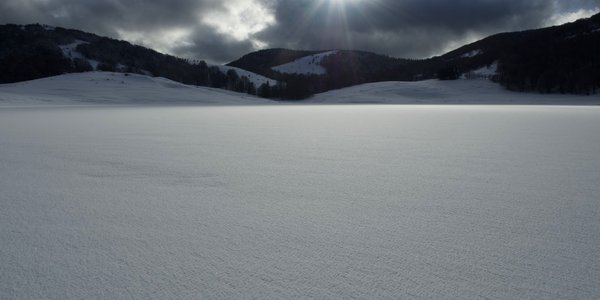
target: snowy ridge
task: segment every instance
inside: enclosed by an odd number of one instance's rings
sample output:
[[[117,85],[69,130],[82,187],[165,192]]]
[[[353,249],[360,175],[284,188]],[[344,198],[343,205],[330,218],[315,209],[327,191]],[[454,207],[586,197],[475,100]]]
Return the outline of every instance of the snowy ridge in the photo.
[[[0,85],[0,105],[70,104],[92,103],[97,104],[166,104],[170,103],[205,104],[249,104],[272,103],[271,101],[244,94],[235,93],[219,89],[189,86],[164,78],[141,75],[104,72],[89,72],[87,73],[76,73],[18,83]]]
[[[274,67],[272,69],[281,73],[290,74],[302,74],[307,75],[311,74],[322,75],[326,73],[326,69],[321,66],[321,63],[324,58],[330,55],[337,53],[337,51],[327,51],[319,54],[307,56],[285,64]]]
[[[365,104],[369,103],[378,104],[546,104],[569,105],[600,105],[600,98],[587,96],[526,93],[512,92],[489,80],[483,79],[473,79],[471,80],[450,80],[446,81],[432,80],[413,82],[382,82],[360,85],[315,95],[306,101],[313,103],[326,103]]]
[[[257,89],[262,85],[267,83],[271,86],[277,85],[277,81],[255,73],[242,69],[235,67],[220,65],[214,65],[217,67],[225,74],[230,70],[235,70],[237,74],[238,74],[240,78],[244,76],[248,78],[255,86]]]

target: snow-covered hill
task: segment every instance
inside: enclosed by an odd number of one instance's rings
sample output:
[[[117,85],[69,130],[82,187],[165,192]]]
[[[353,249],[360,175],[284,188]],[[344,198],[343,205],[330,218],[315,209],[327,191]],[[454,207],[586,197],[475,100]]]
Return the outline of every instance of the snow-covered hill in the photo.
[[[87,103],[96,104],[184,104],[237,105],[272,104],[278,102],[243,94],[217,89],[185,85],[163,78],[140,75],[104,72],[90,72],[69,74],[26,82],[0,85],[0,105],[79,104]],[[371,83],[323,93],[298,103],[357,104],[535,104],[584,105],[600,105],[600,98],[592,96],[556,95],[511,92],[488,80],[476,79],[448,81],[431,80],[416,82],[389,82]]]
[[[204,87],[198,87],[186,85],[163,78],[140,75],[104,72],[90,72],[86,73],[76,73],[12,84],[6,84],[0,85],[0,105],[66,104],[90,103],[101,104],[217,104],[223,105],[236,104],[249,104],[272,103],[271,101],[249,95],[231,92],[223,90]]]
[[[268,83],[269,85],[273,86],[277,84],[277,81],[255,73],[242,69],[235,67],[228,66],[222,65],[216,65],[223,73],[227,73],[230,70],[234,70],[241,77],[247,77],[255,86],[257,88],[264,84]]]
[[[384,82],[365,84],[318,94],[306,101],[312,103],[357,103],[364,104],[368,103],[385,104],[544,104],[575,105],[600,105],[600,98],[596,96],[590,96],[525,93],[512,92],[491,81],[483,79],[475,79],[471,80],[451,80],[447,81],[431,80],[412,82]]]
[[[274,67],[272,69],[279,72],[287,74],[302,74],[306,75],[311,74],[322,75],[326,73],[326,69],[321,66],[321,63],[324,58],[328,56],[336,53],[338,51],[328,51],[317,54],[306,56],[285,64]]]

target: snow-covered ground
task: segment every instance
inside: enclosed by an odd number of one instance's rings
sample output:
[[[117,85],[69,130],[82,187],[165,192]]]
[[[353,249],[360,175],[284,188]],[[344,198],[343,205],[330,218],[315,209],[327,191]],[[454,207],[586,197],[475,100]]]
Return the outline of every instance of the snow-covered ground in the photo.
[[[306,101],[310,103],[361,103],[384,104],[543,104],[600,105],[600,99],[599,95],[588,96],[528,93],[521,93],[508,91],[496,83],[483,79],[475,79],[471,80],[454,80],[450,81],[430,80],[414,82],[383,82],[366,84],[318,94]]]
[[[424,106],[317,105],[311,106],[145,107],[104,106],[0,108],[0,299],[212,299],[265,298],[460,299],[598,299],[600,295],[600,133],[600,107],[506,106]]]
[[[326,69],[320,65],[324,58],[330,55],[337,53],[337,51],[328,51],[312,55],[303,57],[299,59],[293,61],[289,63],[274,67],[272,69],[281,73],[288,74],[312,74],[321,75],[326,73]]]
[[[0,85],[0,106],[8,106],[69,104],[166,104],[223,105],[239,105],[272,104],[277,102],[248,95],[210,88],[185,85],[163,78],[158,78],[141,75],[103,72],[69,74],[26,82]],[[600,96],[550,95],[511,92],[488,80],[469,80],[443,81],[433,80],[414,82],[385,82],[366,84],[319,94],[302,102],[310,104],[318,103],[335,104],[491,104],[542,104],[565,105],[600,105]]]
[[[250,95],[231,92],[225,90],[191,86],[182,84],[163,78],[142,75],[102,72],[89,72],[69,74],[26,82],[0,85],[0,106],[5,105],[74,104],[90,103],[95,104],[190,104],[227,105],[272,103],[272,101],[255,97]]]

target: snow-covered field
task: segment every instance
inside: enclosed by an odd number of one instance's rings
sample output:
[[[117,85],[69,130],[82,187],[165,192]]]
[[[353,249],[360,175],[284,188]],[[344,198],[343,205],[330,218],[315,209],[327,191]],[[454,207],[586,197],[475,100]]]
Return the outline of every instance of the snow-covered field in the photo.
[[[140,75],[104,72],[90,72],[69,74],[25,82],[0,85],[0,106],[80,105],[87,104],[99,105],[104,104],[146,105],[150,104],[159,105],[167,104],[188,105],[245,105],[272,104],[272,101],[255,97],[250,95],[231,92],[219,89],[186,85],[163,78]]]
[[[588,96],[528,93],[522,93],[509,91],[497,84],[485,79],[475,79],[471,80],[452,80],[448,81],[430,80],[411,82],[382,82],[365,84],[319,94],[306,101],[312,103],[346,103],[363,104],[367,103],[376,104],[512,104],[540,104],[563,105],[567,104],[576,105],[600,105],[600,99],[598,95]],[[492,75],[491,70],[495,71],[493,65],[488,68],[477,70],[472,74],[483,76]]]
[[[163,78],[140,75],[104,72],[91,72],[87,73],[69,74],[20,83],[0,85],[0,106],[4,106],[75,105],[91,104],[98,105],[104,104],[147,105],[252,105],[275,104],[279,102],[243,94],[213,88],[189,86]],[[315,95],[301,103],[316,104],[547,104],[556,105],[600,105],[599,96],[549,95],[511,92],[488,80],[475,79],[448,81],[431,80],[416,82],[384,82],[365,84]]]
[[[368,105],[152,107],[95,106],[16,107],[0,106],[0,299],[199,299],[274,298],[451,299],[597,299],[600,295],[600,111],[599,107],[507,106],[372,106]]]

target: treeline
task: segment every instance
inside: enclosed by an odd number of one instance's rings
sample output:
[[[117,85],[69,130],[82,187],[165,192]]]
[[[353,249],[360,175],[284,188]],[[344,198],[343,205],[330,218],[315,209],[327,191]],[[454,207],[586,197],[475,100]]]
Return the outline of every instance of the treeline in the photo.
[[[256,52],[245,56],[240,59],[229,64],[234,67],[243,68],[284,83],[275,89],[275,93],[270,93],[271,97],[294,100],[307,98],[314,94],[364,83],[388,80],[393,80],[395,72],[400,66],[408,65],[411,61],[367,52],[340,50],[323,58],[320,65],[328,71],[324,75],[308,74],[288,74],[277,72],[271,68],[287,63],[302,57],[319,53],[308,51],[297,51],[282,49],[270,49]]]
[[[499,65],[499,83],[509,89],[519,91],[535,91],[541,93],[583,94],[585,95],[596,94],[600,89],[600,22],[596,22],[594,27],[585,22],[573,23],[570,27],[583,27],[575,33],[565,29],[558,39],[550,39],[547,32],[539,32],[532,38],[522,43],[522,48],[505,55]]]
[[[548,28],[518,32],[498,34],[461,48],[431,61],[437,61],[439,70],[436,77],[442,79],[454,79],[471,70],[496,62],[498,66],[497,75],[492,78],[508,89],[523,92],[578,94],[588,95],[597,93],[600,89],[600,13],[588,19],[583,19],[576,22]],[[481,51],[481,54],[471,57],[461,57],[472,51]]]
[[[55,42],[45,36],[46,30],[40,26],[28,26],[26,32],[22,26],[13,25],[1,26],[0,35],[0,83],[8,83],[34,79],[57,75],[69,72],[77,71],[76,66],[72,65],[70,60],[64,57],[60,48],[56,46]]]
[[[30,80],[68,73],[94,71],[94,66],[89,62],[95,62],[98,71],[124,72],[163,77],[189,85],[204,86],[224,89],[256,95],[273,95],[280,97],[283,86],[265,87],[256,87],[246,76],[239,76],[235,70],[224,72],[216,66],[209,66],[203,61],[191,61],[159,53],[153,50],[140,46],[133,45],[127,42],[103,37],[79,31],[60,28],[50,28],[37,24],[24,26],[18,25],[0,25],[0,83],[9,83]],[[85,58],[65,56],[60,46],[79,43],[74,50]]]
[[[568,24],[542,29],[494,35],[441,56],[419,60],[399,59],[367,52],[341,50],[324,58],[320,64],[328,71],[322,75],[282,74],[271,68],[320,52],[279,49],[262,50],[247,55],[228,65],[250,71],[275,80],[276,84],[265,84],[257,86],[248,78],[240,75],[234,70],[224,71],[218,67],[208,65],[203,61],[192,61],[163,54],[144,47],[79,31],[60,28],[49,28],[39,25],[0,25],[0,83],[16,82],[75,72],[82,72],[95,70],[138,73],[153,76],[160,76],[186,84],[219,88],[275,99],[303,99],[314,94],[364,83],[384,81],[412,81],[436,78],[446,80],[456,79],[475,70],[495,63],[498,67],[497,74],[489,78],[512,90],[552,93],[596,94],[600,88],[600,13],[593,17]],[[83,56],[65,57],[61,46],[78,43],[75,51]]]

